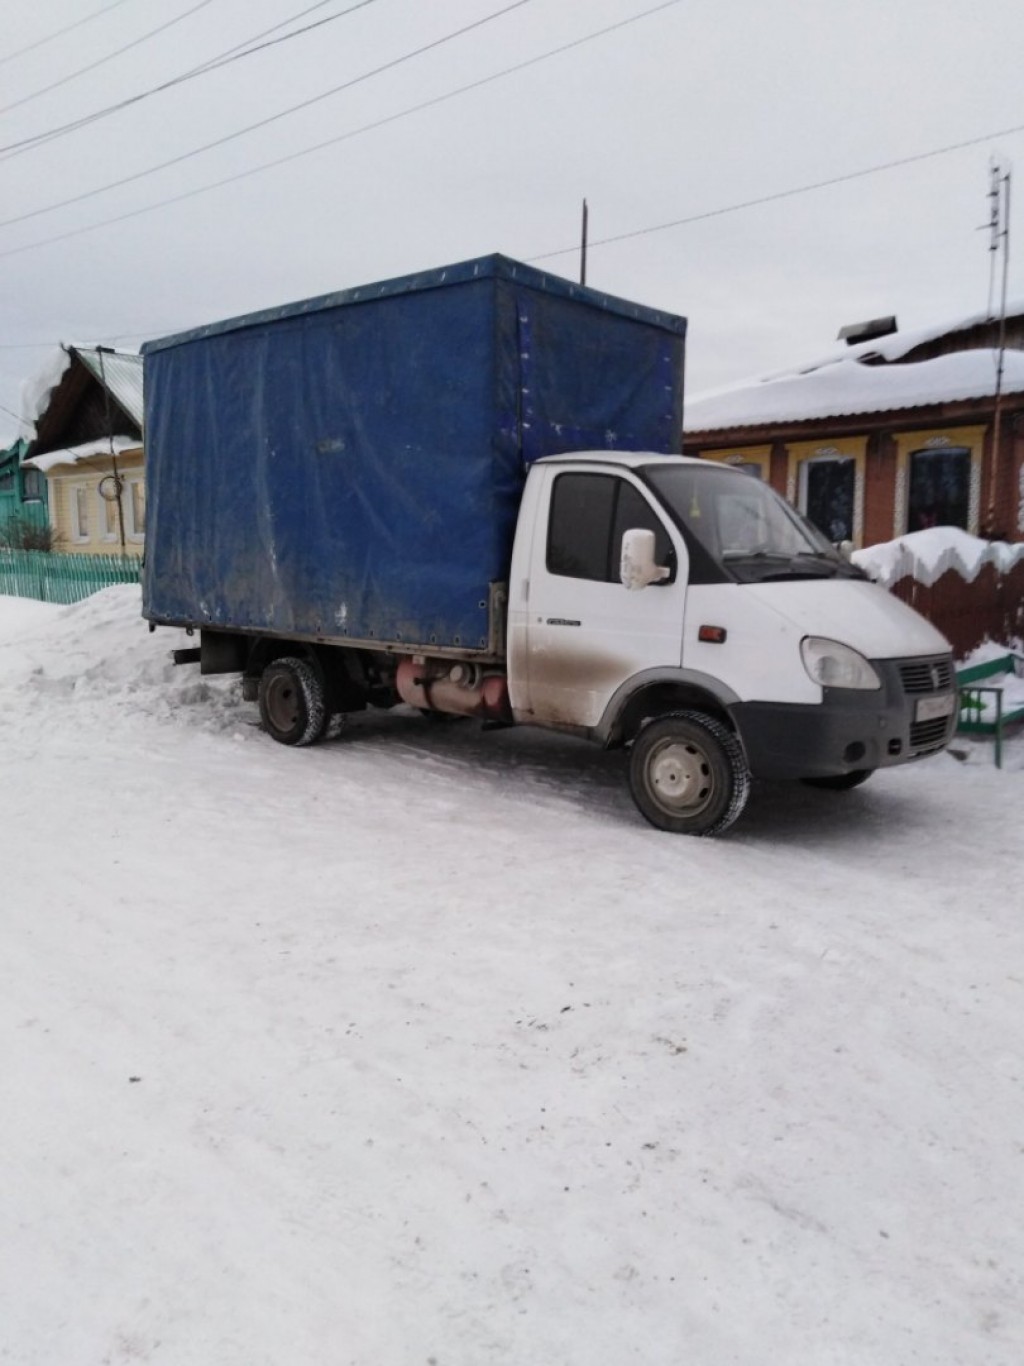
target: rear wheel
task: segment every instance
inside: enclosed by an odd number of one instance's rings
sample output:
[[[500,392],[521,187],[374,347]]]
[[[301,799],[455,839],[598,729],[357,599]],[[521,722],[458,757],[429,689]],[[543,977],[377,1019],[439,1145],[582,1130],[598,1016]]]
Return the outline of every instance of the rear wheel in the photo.
[[[860,785],[873,775],[874,770],[856,770],[843,774],[803,778],[802,782],[806,785],[820,789],[843,791],[852,789]]]
[[[750,775],[739,739],[721,721],[698,712],[679,712],[651,722],[641,730],[632,747],[629,777],[632,796],[641,813],[656,827],[669,832],[696,835],[716,835],[727,829],[742,812],[749,794]]]
[[[319,675],[310,663],[300,658],[284,657],[271,662],[260,676],[258,699],[261,721],[264,729],[274,740],[285,745],[302,746],[312,744],[324,734],[329,718],[325,703],[324,688]]]

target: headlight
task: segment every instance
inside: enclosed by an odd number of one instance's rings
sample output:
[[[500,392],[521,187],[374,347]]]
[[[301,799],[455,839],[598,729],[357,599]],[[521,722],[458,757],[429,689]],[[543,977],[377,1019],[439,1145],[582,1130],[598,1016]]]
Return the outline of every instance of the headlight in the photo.
[[[870,663],[859,653],[848,646],[832,640],[816,637],[805,637],[801,643],[801,653],[805,669],[813,681],[824,687],[868,690],[881,688],[881,681]]]

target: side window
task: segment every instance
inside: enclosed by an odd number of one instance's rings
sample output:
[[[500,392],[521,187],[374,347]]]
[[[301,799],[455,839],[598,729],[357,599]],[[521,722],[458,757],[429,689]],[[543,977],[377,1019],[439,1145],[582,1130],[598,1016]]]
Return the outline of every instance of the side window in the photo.
[[[547,551],[547,568],[550,573],[597,581],[618,583],[622,535],[628,529],[653,530],[656,538],[656,557],[659,563],[674,566],[674,557],[670,538],[658,516],[638,491],[624,480],[611,475],[566,473],[556,476],[552,492]]]
[[[655,536],[655,559],[657,564],[675,569],[675,556],[671,541],[663,523],[651,506],[633,486],[619,479],[619,491],[613,529],[611,549],[611,577],[618,581],[622,536],[627,530],[638,529],[654,531]]]
[[[546,567],[553,574],[600,581],[607,580],[609,546],[617,480],[610,476],[586,474],[561,474],[556,477],[552,492]]]

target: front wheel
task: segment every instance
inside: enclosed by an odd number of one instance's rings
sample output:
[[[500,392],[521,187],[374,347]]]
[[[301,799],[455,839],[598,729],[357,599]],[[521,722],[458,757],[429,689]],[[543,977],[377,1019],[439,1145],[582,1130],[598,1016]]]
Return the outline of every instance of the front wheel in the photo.
[[[632,747],[629,775],[631,793],[640,812],[657,828],[674,833],[714,836],[726,830],[740,816],[749,795],[750,775],[740,742],[734,733],[719,720],[698,712],[678,712],[651,722],[641,730]]]
[[[260,677],[258,697],[260,716],[264,730],[277,742],[293,746],[309,745],[320,739],[326,730],[329,718],[325,703],[324,688],[319,673],[304,659],[284,656],[269,664]]]

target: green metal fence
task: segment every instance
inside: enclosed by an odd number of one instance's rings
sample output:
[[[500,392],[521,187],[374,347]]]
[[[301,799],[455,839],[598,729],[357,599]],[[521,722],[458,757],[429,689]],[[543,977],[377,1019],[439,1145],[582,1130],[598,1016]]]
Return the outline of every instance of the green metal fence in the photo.
[[[141,570],[141,558],[134,556],[103,556],[16,550],[0,547],[0,595],[18,596],[63,604],[76,602],[112,585],[139,582]]]

